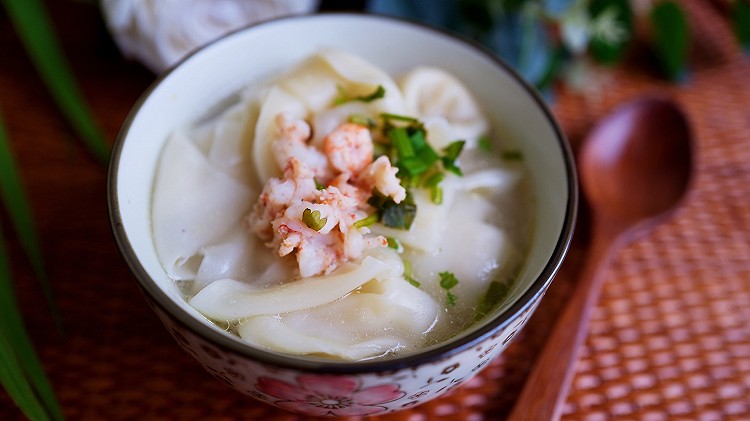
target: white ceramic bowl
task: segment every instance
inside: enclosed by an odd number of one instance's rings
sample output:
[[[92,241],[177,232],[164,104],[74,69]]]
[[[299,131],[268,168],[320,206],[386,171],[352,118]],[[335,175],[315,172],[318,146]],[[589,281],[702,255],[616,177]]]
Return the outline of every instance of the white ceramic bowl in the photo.
[[[368,15],[324,14],[270,21],[235,32],[205,47],[160,77],[135,105],[118,138],[110,168],[109,201],[112,226],[120,249],[148,300],[175,339],[209,371],[238,390],[278,407],[312,415],[366,415],[394,411],[430,400],[462,384],[478,372],[507,345],[532,314],[561,263],[572,235],[577,203],[577,184],[571,152],[557,123],[539,95],[505,64],[477,45],[433,29],[405,21]],[[152,185],[162,147],[171,131],[201,119],[211,109],[249,84],[263,82],[323,47],[335,47],[356,53],[395,76],[417,65],[435,65],[455,74],[473,92],[501,136],[515,139],[524,157],[535,193],[537,221],[530,252],[503,308],[458,337],[418,353],[392,359],[357,362],[323,362],[256,349],[218,329],[187,305],[159,262],[152,238],[150,219]]]

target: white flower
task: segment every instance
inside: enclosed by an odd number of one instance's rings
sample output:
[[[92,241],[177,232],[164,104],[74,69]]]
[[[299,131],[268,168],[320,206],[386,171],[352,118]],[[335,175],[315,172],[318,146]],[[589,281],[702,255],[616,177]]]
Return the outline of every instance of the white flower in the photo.
[[[594,37],[600,38],[606,42],[612,44],[619,43],[626,39],[628,34],[627,29],[617,20],[618,10],[615,6],[610,6],[600,13],[598,17],[591,22],[591,32]]]
[[[561,34],[563,43],[577,56],[585,52],[590,39],[590,17],[587,8],[587,2],[581,1],[576,1],[565,13],[561,20]]]
[[[137,59],[157,74],[172,65],[190,52],[228,32],[251,23],[286,15],[308,13],[314,11],[319,0],[101,0],[102,11],[108,27],[122,53],[127,57]]]

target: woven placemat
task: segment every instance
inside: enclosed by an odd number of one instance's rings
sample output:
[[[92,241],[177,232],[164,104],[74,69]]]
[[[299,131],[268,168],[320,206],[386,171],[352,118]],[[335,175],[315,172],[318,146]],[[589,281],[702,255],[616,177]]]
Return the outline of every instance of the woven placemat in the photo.
[[[620,251],[606,273],[606,282],[562,417],[571,420],[639,419],[732,420],[750,419],[750,166],[750,61],[739,53],[722,11],[697,0],[684,2],[694,36],[689,80],[678,86],[661,81],[653,70],[635,60],[618,69],[598,71],[597,84],[583,92],[557,91],[554,108],[574,148],[596,121],[622,102],[648,93],[670,94],[684,107],[696,136],[695,174],[689,196],[672,219]],[[145,303],[118,254],[109,233],[104,200],[105,172],[88,158],[71,152],[70,146],[56,140],[44,143],[44,149],[18,140],[14,145],[23,165],[46,255],[66,327],[65,337],[55,335],[32,276],[24,271],[23,255],[16,240],[7,243],[18,271],[16,286],[30,330],[67,418],[74,420],[157,419],[242,419],[297,420],[303,418],[267,406],[237,393],[209,375],[174,343]],[[461,419],[466,420],[501,419],[510,411],[534,359],[571,290],[586,253],[587,230],[585,205],[574,243],[560,273],[531,322],[508,349],[475,378],[444,397],[409,410],[372,419],[395,420]],[[29,62],[11,60],[0,75],[1,92],[18,99],[5,115],[12,138],[49,138],[67,130],[51,104],[40,106],[27,98],[45,95],[34,83]],[[112,136],[147,80],[110,56],[78,70],[97,115]],[[23,419],[6,394],[0,391],[0,419]],[[14,123],[14,117],[34,112],[44,125]],[[19,47],[3,45],[5,53],[21,56]]]

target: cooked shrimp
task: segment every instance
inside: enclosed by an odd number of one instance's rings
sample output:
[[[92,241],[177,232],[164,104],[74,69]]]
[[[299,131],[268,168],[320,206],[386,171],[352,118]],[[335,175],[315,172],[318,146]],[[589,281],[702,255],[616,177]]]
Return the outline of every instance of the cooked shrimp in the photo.
[[[301,277],[307,277],[317,275],[321,273],[329,273],[338,267],[339,261],[335,236],[323,235],[309,228],[300,219],[283,217],[273,222],[274,229],[281,238],[278,254],[284,256],[289,254],[296,249],[296,255]]]
[[[336,169],[344,173],[348,173],[357,174],[373,161],[373,145],[371,136],[368,129],[360,125],[349,123],[344,123],[328,135],[324,140],[323,149],[331,164]]]
[[[400,202],[407,195],[395,175],[398,170],[392,167],[386,156],[373,161],[373,145],[369,131],[361,126],[347,123],[340,126],[325,138],[323,147],[326,155],[306,143],[310,135],[310,128],[307,123],[282,113],[277,118],[279,137],[274,145],[275,158],[283,162],[283,177],[268,179],[253,211],[246,219],[247,226],[283,257],[295,252],[301,276],[306,277],[333,272],[342,262],[360,257],[369,248],[388,246],[385,237],[371,235],[368,228],[355,226],[356,222],[368,216],[366,202],[374,188]],[[305,211],[313,212],[317,219],[315,229],[306,223]],[[329,181],[326,187],[319,190],[316,181]],[[334,177],[330,176],[331,172],[340,172]],[[324,179],[317,178],[323,173]]]
[[[401,185],[400,180],[395,176],[399,169],[392,166],[389,160],[386,156],[381,156],[365,168],[359,175],[356,180],[358,184],[368,190],[374,188],[384,195],[392,198],[395,203],[399,203],[406,198],[406,189]]]
[[[301,200],[312,200],[318,192],[316,188],[313,172],[302,162],[292,156],[287,162],[282,179],[276,178],[269,179],[265,185],[253,210],[244,220],[248,227],[262,239],[269,240],[273,237],[273,231],[271,227],[271,222],[280,217],[293,202]]]
[[[273,143],[272,147],[275,159],[280,168],[285,168],[289,159],[293,157],[303,162],[314,172],[317,177],[326,179],[330,178],[330,172],[326,156],[313,146],[307,144],[311,134],[311,130],[309,124],[305,121],[301,119],[296,119],[285,113],[281,113],[276,116],[275,120],[278,130],[278,137]]]
[[[371,195],[371,190],[366,190],[355,185],[350,182],[351,174],[347,173],[341,173],[332,180],[329,185],[329,188],[335,187],[345,196],[353,199],[358,203],[365,203]]]

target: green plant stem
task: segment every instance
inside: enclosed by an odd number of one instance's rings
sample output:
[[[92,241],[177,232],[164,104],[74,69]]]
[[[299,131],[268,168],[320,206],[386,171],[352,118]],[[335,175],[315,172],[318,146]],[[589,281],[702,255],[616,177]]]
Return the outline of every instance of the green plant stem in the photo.
[[[87,146],[90,151],[100,162],[106,164],[110,154],[110,149],[99,127],[95,124],[93,119],[84,99],[77,86],[71,71],[53,32],[51,22],[40,0],[1,0],[4,5],[27,52],[65,117]]]

